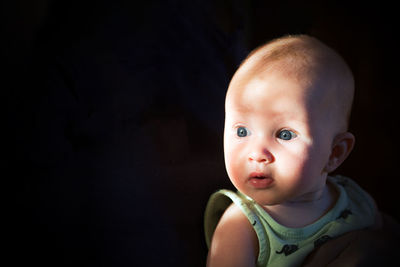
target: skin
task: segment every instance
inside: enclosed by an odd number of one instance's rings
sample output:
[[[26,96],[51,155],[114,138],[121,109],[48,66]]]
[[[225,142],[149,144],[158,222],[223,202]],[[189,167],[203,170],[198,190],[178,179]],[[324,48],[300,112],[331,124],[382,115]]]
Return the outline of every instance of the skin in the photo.
[[[267,71],[257,72],[250,66],[254,60],[250,60],[238,70],[231,82],[226,98],[226,113],[224,139],[224,150],[226,167],[230,180],[238,190],[254,199],[260,205],[279,223],[288,227],[303,227],[314,222],[326,213],[335,204],[337,193],[330,184],[326,182],[328,173],[334,170],[346,159],[354,145],[354,136],[346,130],[344,108],[333,103],[351,103],[351,101],[339,101],[344,97],[349,97],[338,84],[337,70],[332,72],[332,68],[319,70],[310,74],[303,79],[282,70],[287,62],[280,61]],[[255,266],[258,253],[258,242],[256,234],[247,219],[235,205],[231,205],[222,217],[214,233],[207,262],[208,266]]]

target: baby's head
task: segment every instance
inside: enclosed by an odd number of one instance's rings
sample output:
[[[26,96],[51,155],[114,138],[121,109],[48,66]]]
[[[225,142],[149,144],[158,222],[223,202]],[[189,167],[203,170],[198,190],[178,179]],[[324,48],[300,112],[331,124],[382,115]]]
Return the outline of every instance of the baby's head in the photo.
[[[354,82],[350,69],[337,53],[316,39],[305,35],[282,37],[272,41],[252,52],[235,74],[229,86],[226,98],[226,114],[224,140],[225,158],[228,174],[235,187],[261,204],[270,205],[288,202],[311,201],[320,197],[325,187],[327,174],[337,168],[349,154],[354,144],[354,137],[347,130],[354,90]]]

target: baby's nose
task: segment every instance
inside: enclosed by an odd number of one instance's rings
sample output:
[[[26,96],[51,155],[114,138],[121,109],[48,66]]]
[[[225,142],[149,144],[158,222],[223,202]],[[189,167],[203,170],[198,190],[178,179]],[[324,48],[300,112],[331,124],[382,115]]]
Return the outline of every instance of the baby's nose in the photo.
[[[268,149],[264,148],[259,150],[251,152],[249,155],[249,161],[254,161],[259,163],[263,163],[265,164],[273,162],[274,158],[272,154]]]

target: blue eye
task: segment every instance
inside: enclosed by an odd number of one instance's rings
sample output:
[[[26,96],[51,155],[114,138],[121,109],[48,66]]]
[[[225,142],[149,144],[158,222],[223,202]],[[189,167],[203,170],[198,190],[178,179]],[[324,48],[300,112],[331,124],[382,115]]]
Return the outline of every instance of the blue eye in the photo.
[[[245,137],[249,134],[248,130],[244,127],[239,127],[237,130],[237,136],[241,137]]]
[[[286,130],[281,130],[278,134],[277,138],[284,140],[290,140],[296,137],[297,137],[296,133],[292,132],[294,131]]]

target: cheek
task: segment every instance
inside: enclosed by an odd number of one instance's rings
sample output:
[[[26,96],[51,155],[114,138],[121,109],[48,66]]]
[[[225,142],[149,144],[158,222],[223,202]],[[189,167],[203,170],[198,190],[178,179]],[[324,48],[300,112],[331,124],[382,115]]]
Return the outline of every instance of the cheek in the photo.
[[[244,168],[243,163],[244,150],[245,149],[241,148],[241,145],[234,142],[229,142],[229,139],[228,142],[225,142],[224,149],[225,163],[226,169],[231,180],[235,180],[239,178]]]
[[[326,158],[330,156],[325,154],[327,153],[324,153],[315,146],[300,146],[295,147],[290,150],[286,150],[282,153],[280,158],[281,160],[277,162],[280,166],[277,168],[281,170],[281,175],[287,177],[291,177],[298,180],[305,180],[314,178],[321,175],[326,163]]]
[[[276,164],[280,166],[277,169],[283,177],[297,177],[307,175],[311,172],[312,166],[311,161],[312,163],[310,150],[307,146],[297,145],[298,146],[293,146],[289,149],[282,149],[279,157],[276,157],[277,161]]]

